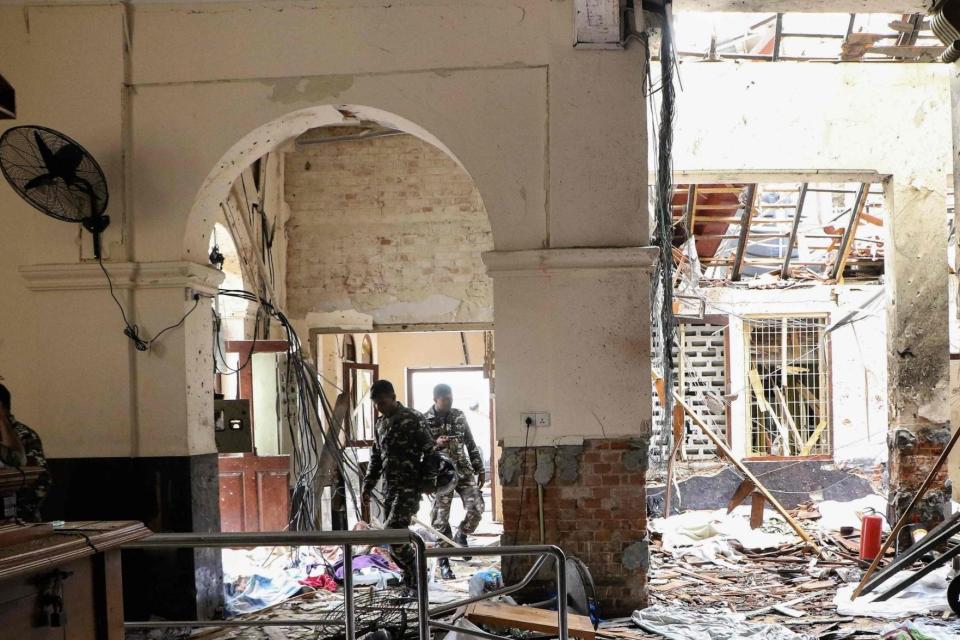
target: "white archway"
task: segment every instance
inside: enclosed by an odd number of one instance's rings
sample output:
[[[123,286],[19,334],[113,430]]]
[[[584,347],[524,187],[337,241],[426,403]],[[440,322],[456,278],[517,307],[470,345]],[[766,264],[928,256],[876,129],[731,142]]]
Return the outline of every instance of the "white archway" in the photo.
[[[184,239],[184,259],[205,263],[211,231],[220,213],[220,204],[225,198],[230,188],[245,168],[268,153],[279,149],[309,129],[333,125],[348,125],[363,121],[374,122],[382,126],[411,134],[442,150],[469,174],[467,169],[455,154],[430,132],[410,120],[377,108],[350,104],[326,104],[296,111],[261,126],[247,134],[229,149],[206,177],[189,213]]]

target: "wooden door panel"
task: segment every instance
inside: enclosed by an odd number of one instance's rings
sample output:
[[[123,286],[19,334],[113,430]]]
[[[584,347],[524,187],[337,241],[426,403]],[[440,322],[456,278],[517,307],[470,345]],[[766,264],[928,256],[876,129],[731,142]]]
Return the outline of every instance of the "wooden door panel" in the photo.
[[[286,529],[289,517],[289,499],[290,461],[289,456],[256,456],[252,454],[235,455],[223,454],[219,459],[221,530],[226,532],[279,531]]]
[[[224,472],[221,468],[220,477],[220,486],[219,490],[220,496],[221,530],[225,532],[245,532],[244,505],[243,472]]]
[[[259,522],[259,531],[281,531],[287,528],[289,517],[289,473],[286,469],[282,471],[257,471],[257,491]]]

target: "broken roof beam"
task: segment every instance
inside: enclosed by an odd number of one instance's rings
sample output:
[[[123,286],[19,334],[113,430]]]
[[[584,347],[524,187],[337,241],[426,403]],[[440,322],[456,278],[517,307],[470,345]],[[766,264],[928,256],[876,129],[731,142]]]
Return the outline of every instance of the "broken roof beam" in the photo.
[[[802,183],[800,187],[793,223],[789,239],[786,247],[784,259],[780,274],[780,279],[786,279],[788,274],[793,250],[796,244],[804,204],[808,186],[808,183]]]
[[[866,204],[867,196],[870,187],[870,183],[862,183],[858,191],[855,203],[851,212],[851,216],[839,248],[838,253],[830,279],[836,280],[840,279],[854,241],[857,227]]]
[[[752,219],[759,190],[758,185],[756,183],[748,185],[744,206],[744,212],[741,218],[740,225],[740,234],[734,261],[731,272],[731,280],[736,281],[740,280],[743,260],[746,249]]]
[[[687,200],[684,212],[684,223],[686,228],[687,236],[694,236],[695,214],[696,216],[697,184],[691,184],[687,186]]]

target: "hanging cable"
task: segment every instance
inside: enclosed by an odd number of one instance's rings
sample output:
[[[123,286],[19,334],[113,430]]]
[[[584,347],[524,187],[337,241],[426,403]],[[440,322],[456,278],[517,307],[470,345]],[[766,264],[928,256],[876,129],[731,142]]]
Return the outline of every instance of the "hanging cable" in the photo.
[[[197,309],[202,295],[195,293],[193,295],[194,304],[177,322],[161,330],[151,339],[147,340],[140,335],[138,325],[131,324],[124,308],[115,293],[112,279],[103,262],[102,258],[98,257],[97,261],[108,282],[109,292],[120,312],[124,326],[123,332],[134,344],[137,351],[146,352],[166,333],[183,325],[187,318]]]

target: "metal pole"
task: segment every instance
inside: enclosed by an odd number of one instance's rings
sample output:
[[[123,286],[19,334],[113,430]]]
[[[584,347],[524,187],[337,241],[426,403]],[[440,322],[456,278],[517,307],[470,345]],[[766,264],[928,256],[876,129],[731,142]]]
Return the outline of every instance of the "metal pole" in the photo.
[[[356,624],[353,587],[353,579],[352,546],[349,544],[343,544],[343,568],[344,576],[343,580],[345,611],[345,632],[346,640],[354,640],[356,632]]]
[[[429,603],[427,561],[427,553],[426,546],[423,540],[418,534],[410,532],[410,541],[416,549],[416,562],[417,582],[416,586],[418,606],[418,630],[420,640],[430,640]]]
[[[558,618],[558,626],[559,640],[568,640],[567,593],[565,558],[563,552],[557,547],[554,554],[556,559],[557,602]]]

